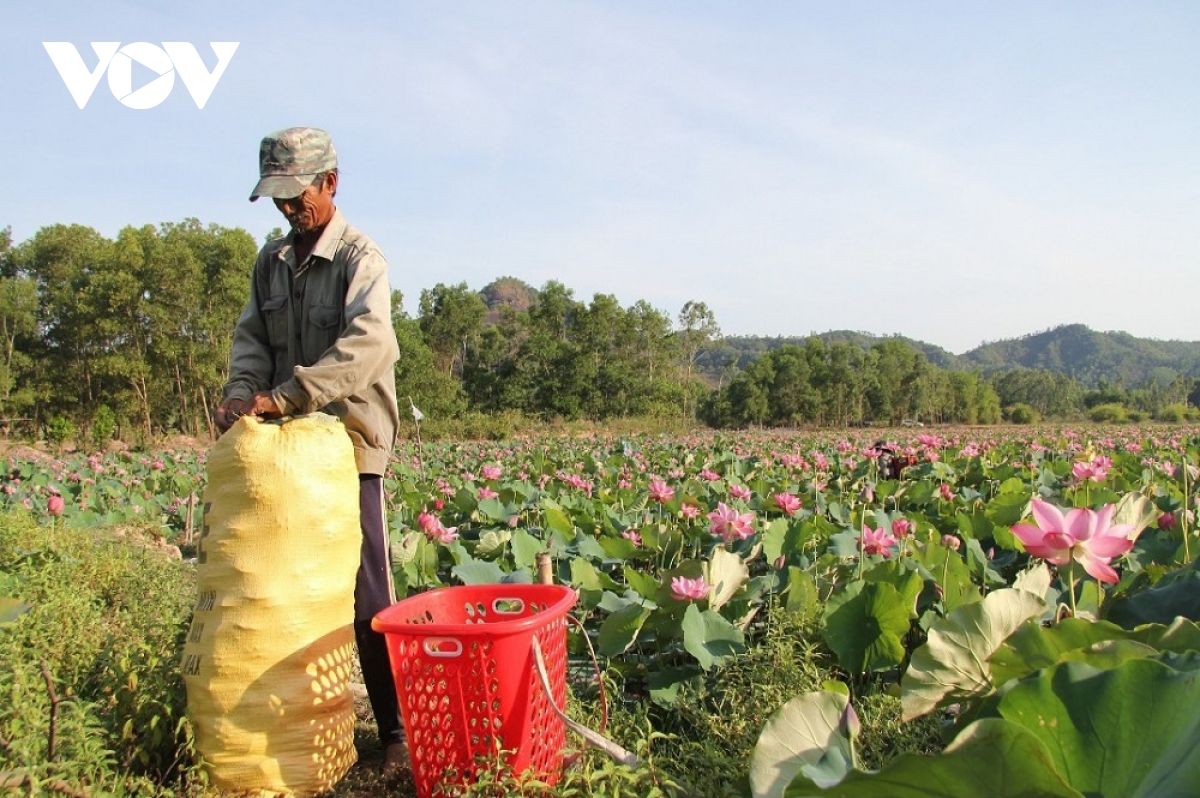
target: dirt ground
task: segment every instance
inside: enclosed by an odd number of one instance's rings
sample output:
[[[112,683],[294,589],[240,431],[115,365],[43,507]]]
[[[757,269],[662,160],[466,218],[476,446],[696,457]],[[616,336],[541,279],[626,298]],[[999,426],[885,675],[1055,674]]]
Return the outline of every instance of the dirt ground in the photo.
[[[355,696],[354,705],[356,718],[355,731],[355,743],[358,753],[358,760],[339,784],[329,794],[330,798],[380,798],[385,795],[394,798],[410,798],[416,795],[415,787],[410,771],[404,770],[391,779],[384,779],[379,772],[383,762],[383,752],[380,747],[372,711],[361,683],[356,683],[354,687]]]

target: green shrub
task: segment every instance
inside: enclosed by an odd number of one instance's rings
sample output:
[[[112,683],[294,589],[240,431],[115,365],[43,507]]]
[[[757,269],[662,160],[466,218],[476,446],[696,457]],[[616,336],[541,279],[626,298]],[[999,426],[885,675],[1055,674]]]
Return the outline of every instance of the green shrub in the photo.
[[[1195,420],[1199,414],[1197,409],[1181,403],[1175,403],[1167,405],[1159,410],[1154,416],[1155,420],[1168,423],[1181,423],[1186,421]]]
[[[1014,424],[1032,424],[1041,421],[1041,414],[1034,408],[1028,404],[1024,403],[1015,403],[1004,408],[1004,416],[1007,421]]]
[[[1118,403],[1106,403],[1097,405],[1090,410],[1089,415],[1090,420],[1099,423],[1123,423],[1130,420],[1130,412],[1125,406]]]
[[[46,437],[49,442],[56,445],[61,445],[75,436],[76,430],[75,423],[68,418],[63,416],[57,416],[49,420],[46,426]]]
[[[103,449],[106,444],[114,438],[117,427],[117,417],[109,405],[101,404],[96,410],[91,418],[89,432],[89,441],[96,449]]]
[[[13,664],[0,670],[0,734],[10,745],[0,747],[0,771],[21,771],[37,783],[50,779],[124,795],[157,795],[161,785],[178,782],[191,762],[189,726],[184,719],[185,698],[178,663],[193,598],[191,569],[128,539],[136,532],[130,529],[124,541],[100,532],[36,527],[27,516],[0,516],[0,579],[5,590],[33,608],[0,633],[0,661]],[[57,737],[52,758],[46,731],[52,709],[45,675],[64,700],[57,709]]]

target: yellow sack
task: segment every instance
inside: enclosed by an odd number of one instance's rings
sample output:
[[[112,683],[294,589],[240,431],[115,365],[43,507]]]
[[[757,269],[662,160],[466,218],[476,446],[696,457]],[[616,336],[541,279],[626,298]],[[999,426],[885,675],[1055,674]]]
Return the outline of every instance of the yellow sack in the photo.
[[[354,715],[349,681],[354,654],[353,595],[361,545],[358,478],[352,444],[341,423],[331,416],[314,414],[280,422],[240,421],[210,449],[204,504],[204,524],[198,552],[198,598],[183,657],[188,714],[195,728],[196,742],[216,787],[231,792],[314,794],[331,788],[357,759],[353,743]]]

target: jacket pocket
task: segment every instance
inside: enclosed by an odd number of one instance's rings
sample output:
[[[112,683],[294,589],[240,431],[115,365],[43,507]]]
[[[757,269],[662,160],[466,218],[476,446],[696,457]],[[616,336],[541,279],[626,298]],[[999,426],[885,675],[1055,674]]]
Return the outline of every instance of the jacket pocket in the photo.
[[[307,323],[303,334],[304,340],[303,348],[306,365],[317,361],[338,339],[341,333],[341,306],[331,304],[315,303],[308,308]]]
[[[310,309],[310,319],[313,326],[321,330],[327,330],[338,325],[341,317],[341,307],[337,305],[319,304],[314,304]]]
[[[288,295],[276,295],[268,298],[262,303],[261,308],[270,343],[273,349],[283,349],[287,348],[288,324]]]

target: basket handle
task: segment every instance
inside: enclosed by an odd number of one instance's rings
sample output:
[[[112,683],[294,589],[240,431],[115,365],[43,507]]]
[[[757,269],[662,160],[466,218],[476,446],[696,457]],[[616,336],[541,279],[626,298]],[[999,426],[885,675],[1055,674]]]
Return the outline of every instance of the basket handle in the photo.
[[[629,767],[636,767],[640,765],[639,758],[618,744],[599,733],[571,719],[558,706],[554,699],[541,648],[535,634],[531,639],[531,645],[535,666],[542,688],[551,707],[564,724],[591,745],[603,751],[616,761]]]
[[[463,651],[462,642],[456,638],[448,637],[427,637],[422,640],[422,647],[426,655],[437,658],[454,658],[460,656]]]
[[[525,603],[523,599],[516,597],[497,597],[492,600],[491,605],[492,611],[498,614],[511,615],[518,615],[524,612],[525,607]]]

